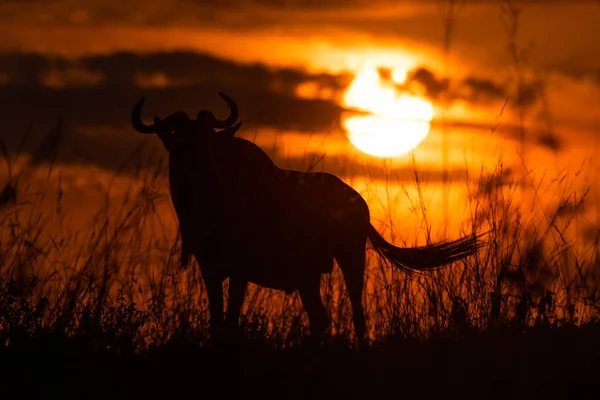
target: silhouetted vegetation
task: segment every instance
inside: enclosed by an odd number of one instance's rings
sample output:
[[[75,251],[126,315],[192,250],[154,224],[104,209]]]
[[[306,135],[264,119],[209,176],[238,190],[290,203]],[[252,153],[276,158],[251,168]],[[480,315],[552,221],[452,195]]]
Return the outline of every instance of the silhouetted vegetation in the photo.
[[[575,395],[581,383],[594,383],[600,347],[597,236],[573,239],[573,228],[582,212],[583,198],[574,198],[566,175],[539,182],[531,174],[518,181],[502,167],[467,184],[473,213],[463,232],[488,231],[488,243],[479,253],[451,267],[411,277],[371,259],[364,302],[372,341],[370,350],[355,351],[350,307],[339,270],[323,281],[322,295],[332,319],[331,336],[320,351],[306,347],[307,321],[296,296],[250,287],[241,321],[243,333],[237,342],[214,344],[209,337],[207,304],[202,282],[195,264],[182,271],[178,265],[179,246],[177,236],[157,223],[166,217],[157,211],[158,202],[168,202],[164,164],[129,177],[130,185],[118,207],[108,201],[82,230],[72,231],[66,222],[69,212],[62,207],[63,187],[54,161],[48,165],[44,180],[36,183],[22,172],[43,167],[31,162],[19,163],[4,154],[9,172],[0,197],[0,355],[2,390],[32,396],[102,398],[201,396],[213,391],[221,395],[242,391],[281,398],[447,395],[524,398],[532,395],[557,398]],[[541,202],[541,186],[560,199],[550,208]],[[515,199],[528,188],[535,193],[533,204],[517,204]],[[425,238],[432,239],[425,207],[421,207]],[[414,184],[420,193],[425,186],[416,169]],[[46,204],[53,204],[53,213],[43,211]]]

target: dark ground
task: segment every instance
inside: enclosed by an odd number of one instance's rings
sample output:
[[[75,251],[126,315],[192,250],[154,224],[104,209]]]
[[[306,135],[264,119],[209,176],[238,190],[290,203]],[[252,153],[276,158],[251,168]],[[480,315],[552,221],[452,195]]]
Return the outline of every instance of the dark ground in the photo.
[[[346,349],[341,346],[329,345],[318,351],[301,348],[286,350],[269,350],[249,341],[234,350],[223,351],[194,345],[192,341],[179,339],[143,355],[127,354],[126,349],[93,350],[89,338],[64,340],[48,335],[7,345],[0,353],[2,399],[23,398],[63,399],[68,398],[120,399],[141,398],[223,398],[245,397],[291,399],[338,398],[342,399],[375,398],[437,398],[530,399],[535,398],[554,399],[591,398],[600,386],[600,324],[591,323],[581,327],[559,327],[537,326],[523,333],[516,330],[489,331],[482,334],[468,333],[452,338],[447,335],[429,339],[421,343],[403,339],[391,339],[368,350],[358,351]]]

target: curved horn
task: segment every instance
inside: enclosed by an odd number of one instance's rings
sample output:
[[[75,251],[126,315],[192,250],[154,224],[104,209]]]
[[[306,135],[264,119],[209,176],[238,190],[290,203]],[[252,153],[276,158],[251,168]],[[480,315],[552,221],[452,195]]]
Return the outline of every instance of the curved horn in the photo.
[[[145,100],[145,96],[134,106],[131,117],[131,121],[133,126],[138,132],[146,134],[157,133],[158,129],[155,125],[147,125],[142,122],[141,117],[141,111],[143,104]]]
[[[227,128],[237,122],[238,116],[238,108],[236,103],[230,98],[222,92],[218,92],[221,97],[226,101],[230,109],[230,115],[224,120],[218,120],[213,115],[213,127],[216,129],[222,129]]]

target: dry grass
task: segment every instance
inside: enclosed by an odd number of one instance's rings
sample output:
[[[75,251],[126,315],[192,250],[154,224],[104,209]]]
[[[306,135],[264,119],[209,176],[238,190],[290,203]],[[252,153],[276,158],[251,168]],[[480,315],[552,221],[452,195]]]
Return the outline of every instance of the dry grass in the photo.
[[[130,182],[118,205],[107,192],[105,204],[75,230],[67,223],[70,210],[64,208],[61,175],[52,155],[48,164],[17,163],[5,150],[4,157],[9,172],[0,199],[0,349],[11,377],[24,360],[30,360],[29,373],[45,378],[50,363],[67,369],[76,367],[91,374],[81,381],[102,387],[106,396],[114,389],[94,379],[107,379],[126,392],[154,374],[166,385],[161,390],[170,395],[185,387],[169,388],[168,379],[191,373],[183,366],[196,362],[195,373],[206,374],[207,382],[230,376],[233,356],[249,390],[262,373],[280,390],[292,390],[301,376],[316,365],[336,366],[339,380],[349,375],[389,381],[381,390],[396,381],[391,371],[400,374],[407,385],[405,392],[424,390],[417,384],[430,374],[447,380],[451,374],[458,384],[476,379],[492,386],[494,376],[520,381],[520,375],[507,372],[529,347],[537,354],[586,366],[568,350],[573,341],[586,344],[589,351],[596,351],[591,337],[598,332],[598,236],[583,240],[576,229],[585,197],[575,199],[568,175],[536,180],[532,172],[520,180],[510,179],[503,166],[474,178],[466,171],[470,216],[460,230],[465,233],[489,231],[486,246],[475,256],[436,272],[410,277],[370,256],[364,302],[372,341],[372,352],[351,353],[354,342],[350,308],[340,270],[323,278],[322,295],[331,316],[332,337],[321,355],[306,350],[303,344],[309,329],[298,297],[250,286],[242,318],[245,345],[226,355],[210,350],[207,301],[196,264],[184,271],[178,268],[179,243],[164,211],[169,202],[163,163],[151,169],[138,168],[130,175],[117,172],[114,179]],[[428,186],[415,166],[413,185],[419,200],[412,206],[421,219],[418,230],[426,240],[434,240],[423,195]],[[315,390],[346,392],[350,397],[373,389],[336,386],[331,382],[315,384]],[[526,373],[532,379],[556,379],[539,362]],[[381,225],[388,237],[394,237],[394,209],[388,209]],[[385,181],[386,201],[394,205],[393,192],[401,185],[390,176]],[[473,366],[482,363],[493,369],[486,375]],[[35,167],[44,179],[33,182],[31,170]],[[319,162],[307,157],[306,168],[315,169]],[[56,389],[61,394],[73,384],[71,380]],[[129,380],[120,375],[135,369]],[[556,199],[550,204],[541,200],[549,197]],[[275,376],[274,368],[287,371]],[[317,374],[330,374],[326,367]],[[531,193],[527,201],[516,201]]]
[[[4,153],[10,173],[0,196],[0,292],[2,296],[0,319],[0,343],[9,344],[16,336],[49,330],[70,336],[94,332],[108,341],[117,337],[126,342],[129,350],[141,351],[163,345],[184,329],[202,342],[206,339],[207,313],[202,281],[195,266],[184,271],[177,268],[178,247],[177,236],[165,227],[167,216],[159,214],[157,203],[168,205],[164,165],[129,176],[130,185],[118,206],[108,201],[78,230],[70,230],[65,223],[69,213],[62,205],[63,190],[59,172],[52,161],[46,168],[45,179],[36,187],[15,172],[14,160]],[[456,328],[482,332],[495,325],[580,324],[596,320],[598,311],[597,240],[582,241],[575,229],[585,198],[574,198],[566,175],[537,181],[530,174],[520,181],[508,181],[500,163],[496,170],[474,179],[466,179],[471,216],[461,230],[465,233],[489,231],[488,244],[478,254],[452,266],[422,276],[410,277],[381,263],[372,254],[369,263],[365,302],[372,339],[376,342],[388,337],[423,338]],[[298,345],[306,331],[306,321],[296,295],[286,296],[270,290],[250,287],[243,322],[247,335],[265,341],[275,348],[289,348]],[[340,273],[337,269],[331,276],[323,278],[323,296],[332,318],[332,333],[337,340],[352,341],[351,314]],[[413,207],[421,214],[423,236],[432,241],[431,224],[421,197],[426,185],[415,168],[414,183],[421,203]],[[389,210],[389,219],[381,225],[393,237],[393,210]],[[550,208],[542,199],[545,191],[557,199]],[[533,194],[531,203],[515,201],[526,191]],[[386,178],[386,193],[401,184]],[[314,168],[314,160],[308,159],[305,164]],[[54,212],[44,211],[50,203]],[[584,250],[580,243],[591,243]]]

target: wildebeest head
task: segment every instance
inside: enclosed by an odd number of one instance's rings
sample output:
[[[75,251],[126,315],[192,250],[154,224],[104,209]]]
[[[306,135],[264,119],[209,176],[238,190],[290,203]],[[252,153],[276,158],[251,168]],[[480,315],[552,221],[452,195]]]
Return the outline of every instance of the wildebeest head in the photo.
[[[154,117],[154,122],[151,126],[144,124],[141,119],[141,110],[145,99],[143,97],[133,108],[131,119],[134,129],[144,134],[156,134],[168,151],[169,155],[169,181],[172,200],[179,213],[191,208],[191,202],[195,202],[199,198],[206,201],[206,196],[196,195],[195,191],[199,190],[203,191],[205,185],[199,183],[209,184],[220,176],[220,168],[223,163],[221,159],[225,152],[227,145],[234,137],[241,124],[238,120],[238,109],[236,103],[223,93],[219,92],[220,96],[226,101],[230,109],[230,115],[224,120],[217,119],[210,110],[202,110],[197,113],[196,119],[191,119],[184,111],[178,111],[164,118]]]
[[[135,106],[132,112],[131,119],[133,127],[140,133],[157,135],[171,155],[183,154],[192,150],[204,149],[214,140],[225,139],[233,137],[241,125],[241,122],[236,123],[238,118],[238,108],[234,101],[223,93],[219,92],[220,96],[226,101],[230,109],[230,115],[224,120],[217,119],[211,111],[203,110],[198,112],[195,120],[190,118],[184,111],[178,111],[164,118],[154,117],[154,124],[150,125],[144,124],[141,119],[141,111],[145,98],[141,99]]]

